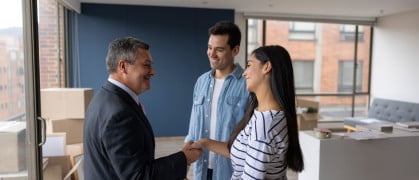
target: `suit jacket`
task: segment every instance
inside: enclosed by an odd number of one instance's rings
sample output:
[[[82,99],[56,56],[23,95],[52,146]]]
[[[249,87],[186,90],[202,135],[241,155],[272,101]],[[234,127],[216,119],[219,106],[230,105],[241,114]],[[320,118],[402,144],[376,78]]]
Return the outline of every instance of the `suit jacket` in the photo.
[[[157,159],[155,159],[155,143],[153,131],[143,111],[126,91],[107,81],[95,95],[90,103],[86,114],[84,126],[84,172],[86,180],[109,179],[183,179],[186,177],[187,165],[186,158],[183,152],[178,152],[168,156]]]

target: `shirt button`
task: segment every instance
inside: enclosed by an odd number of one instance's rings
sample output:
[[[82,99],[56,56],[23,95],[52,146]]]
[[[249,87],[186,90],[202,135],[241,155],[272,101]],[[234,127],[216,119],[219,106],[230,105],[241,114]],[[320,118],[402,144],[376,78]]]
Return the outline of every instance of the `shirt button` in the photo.
[[[205,158],[204,162],[206,163],[207,161]]]
[[[205,133],[208,133],[208,130],[205,130]]]
[[[210,100],[211,99],[207,99],[208,103]]]

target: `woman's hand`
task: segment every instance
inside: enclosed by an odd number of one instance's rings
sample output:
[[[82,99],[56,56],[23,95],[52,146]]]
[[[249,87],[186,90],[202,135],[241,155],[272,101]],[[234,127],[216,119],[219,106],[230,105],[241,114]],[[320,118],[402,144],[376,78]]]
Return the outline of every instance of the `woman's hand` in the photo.
[[[227,147],[227,142],[223,142],[214,140],[207,138],[203,138],[195,142],[191,145],[191,147],[201,149],[206,149],[213,152],[221,155],[225,157],[230,158],[230,153]]]
[[[203,149],[207,149],[207,145],[209,141],[209,139],[207,138],[203,138],[195,142],[191,145],[192,148]]]

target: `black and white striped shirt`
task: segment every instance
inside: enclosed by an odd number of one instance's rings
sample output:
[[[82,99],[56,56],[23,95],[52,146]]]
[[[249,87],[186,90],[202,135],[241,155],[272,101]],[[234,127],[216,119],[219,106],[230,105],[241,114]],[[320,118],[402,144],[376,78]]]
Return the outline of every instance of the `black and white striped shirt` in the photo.
[[[231,159],[234,171],[231,179],[287,179],[286,174],[287,167],[285,157],[288,146],[287,123],[283,111],[277,111],[273,110],[261,112],[254,110],[254,114],[245,128],[242,130],[233,143],[231,150]]]

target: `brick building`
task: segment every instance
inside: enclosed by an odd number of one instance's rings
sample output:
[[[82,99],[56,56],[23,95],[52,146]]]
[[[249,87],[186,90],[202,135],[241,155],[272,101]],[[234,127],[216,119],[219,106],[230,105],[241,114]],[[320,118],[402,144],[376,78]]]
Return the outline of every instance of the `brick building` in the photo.
[[[3,29],[0,29],[0,97],[0,120],[4,120],[7,118],[14,118],[21,115],[21,114],[25,113],[25,105],[24,82],[24,72],[23,53],[22,30],[21,28],[7,28]]]
[[[24,61],[23,37],[22,27],[9,27],[0,29],[0,120],[9,120],[18,118],[25,115],[25,92]],[[58,87],[63,87],[65,76],[63,59],[64,61],[63,44],[63,29],[62,6],[57,4],[56,0],[39,0],[40,6],[38,17],[39,35],[39,44],[40,84],[41,88]]]

